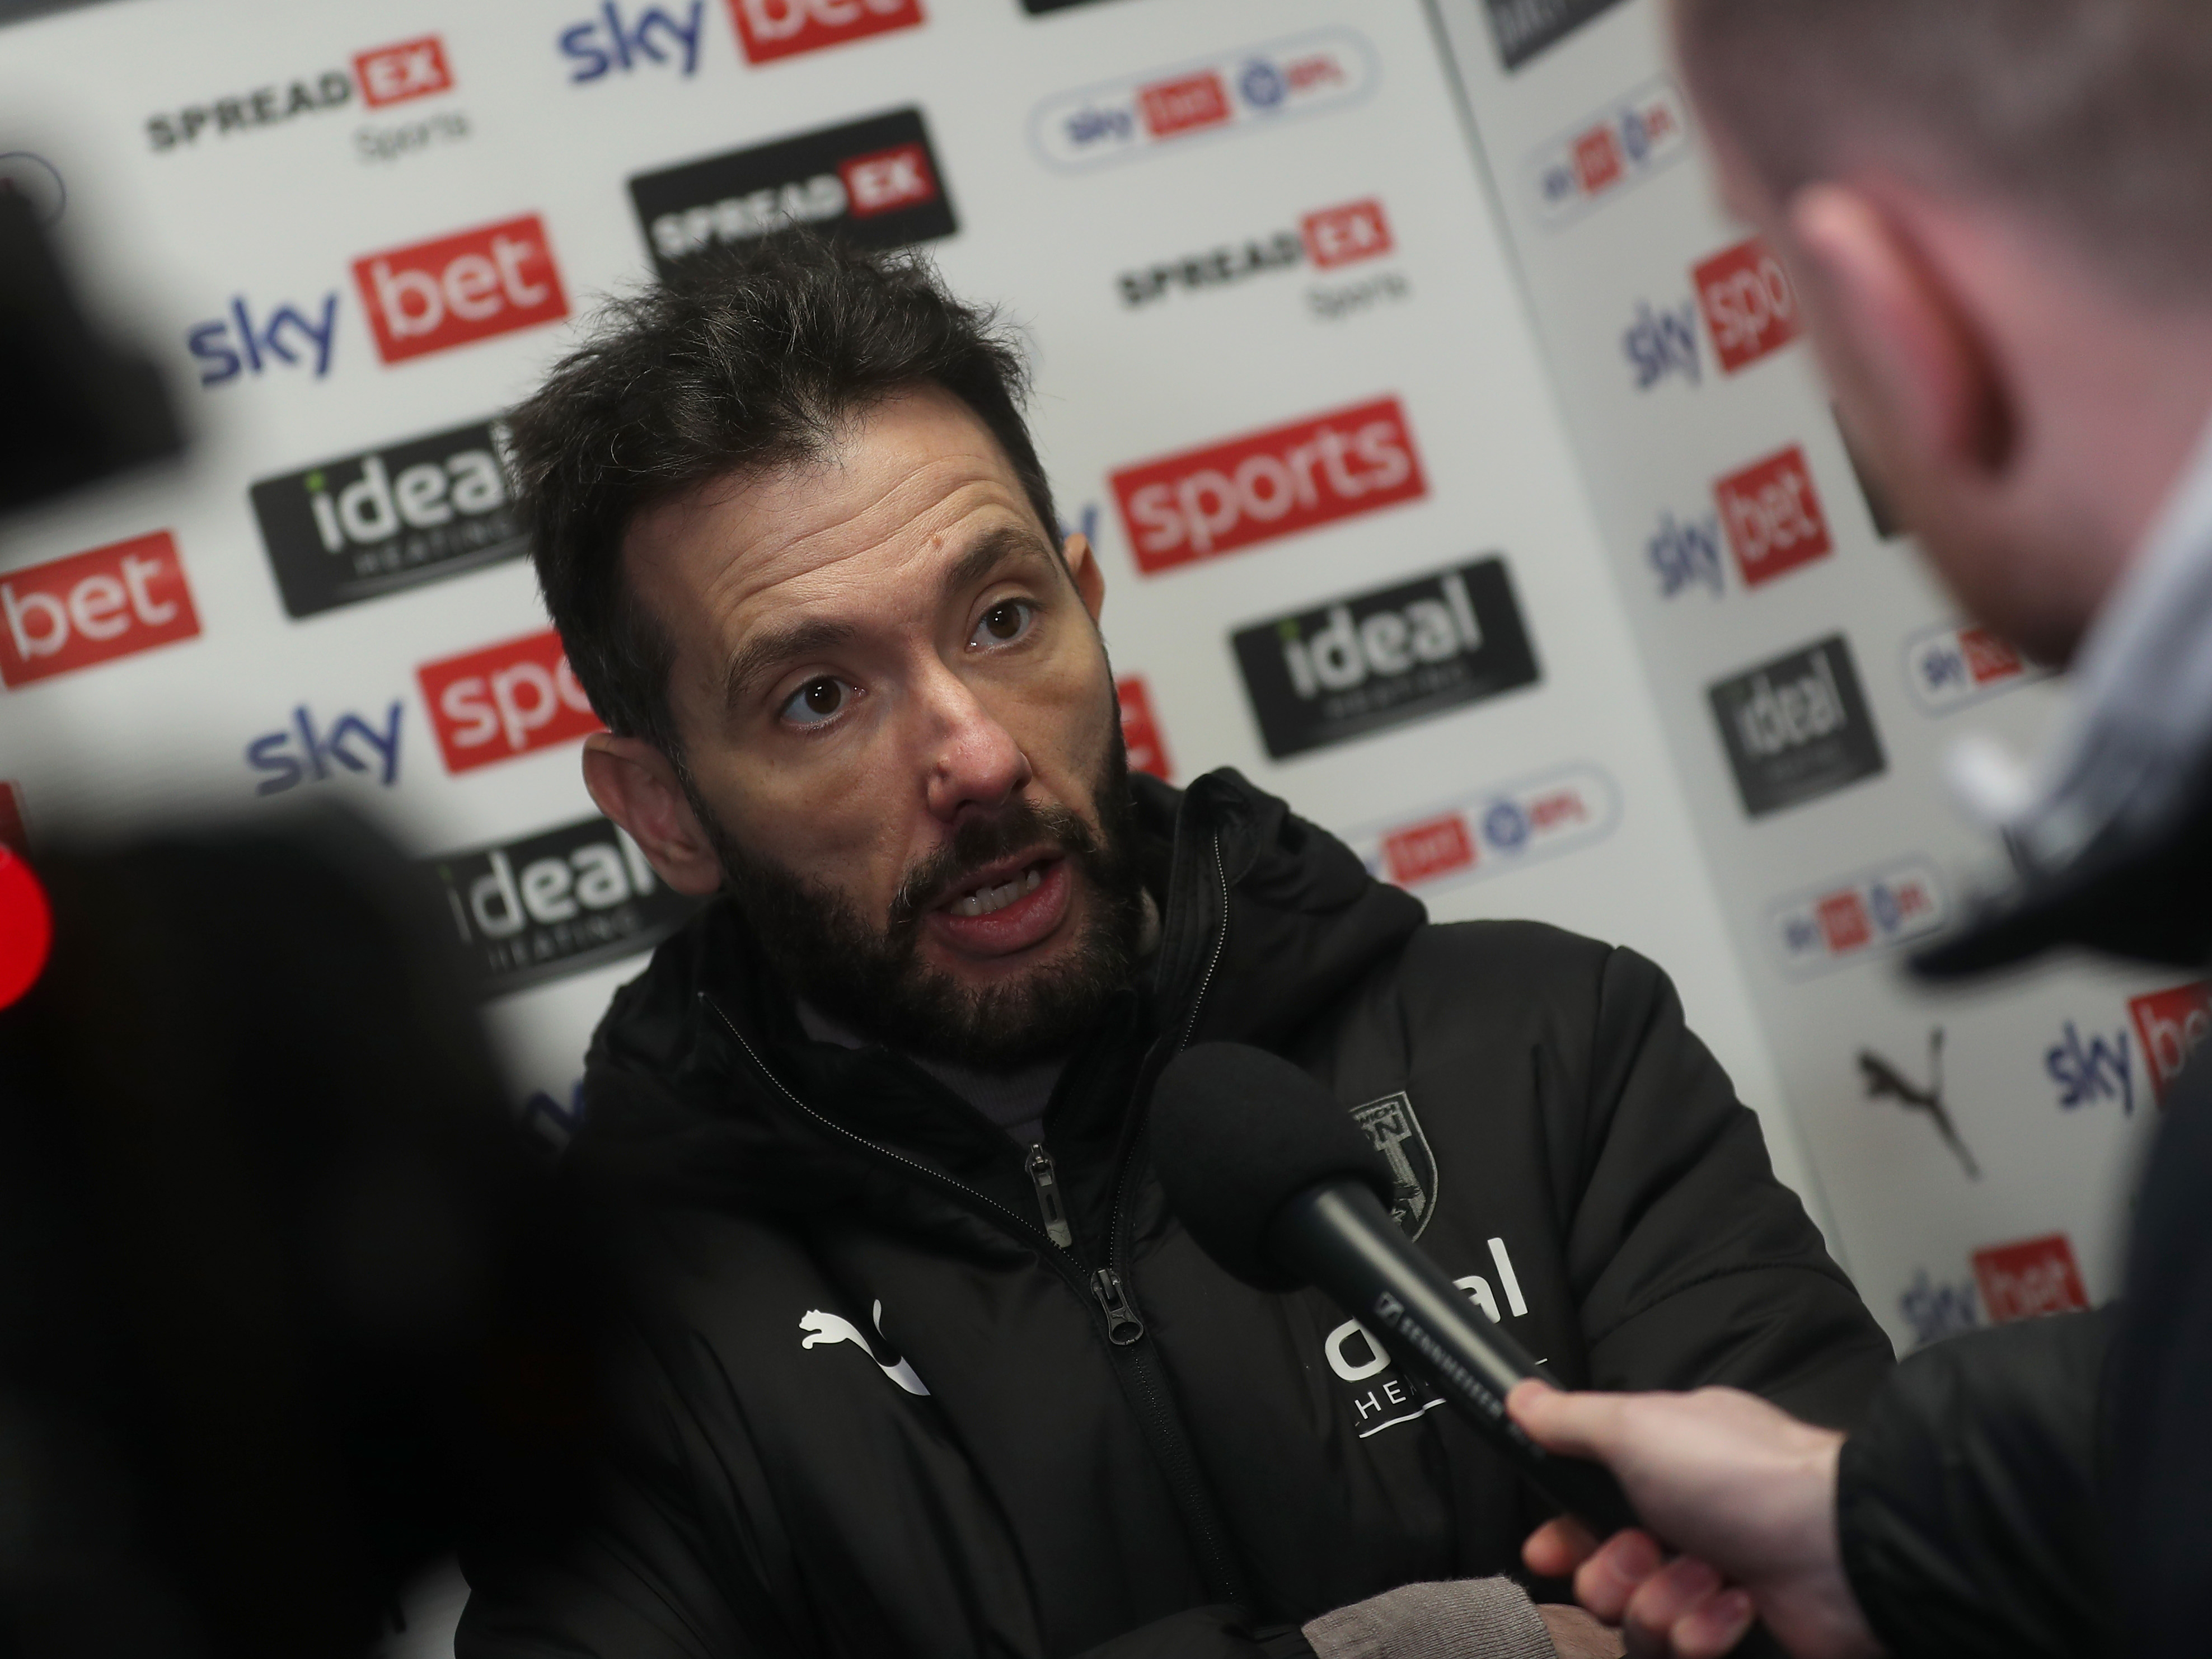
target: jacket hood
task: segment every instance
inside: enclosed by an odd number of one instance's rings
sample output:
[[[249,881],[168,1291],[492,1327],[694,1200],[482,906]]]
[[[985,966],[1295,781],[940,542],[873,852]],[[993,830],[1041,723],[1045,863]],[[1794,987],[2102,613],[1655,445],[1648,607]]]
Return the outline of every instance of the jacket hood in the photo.
[[[1005,1134],[903,1058],[876,1047],[854,1051],[809,1039],[799,1025],[793,1000],[732,902],[717,898],[657,949],[646,972],[617,991],[586,1057],[586,1117],[574,1153],[599,1178],[669,1196],[781,1209],[812,1207],[830,1191],[866,1200],[901,1184],[896,1172],[854,1146],[854,1134],[951,1173],[1006,1152]],[[1426,918],[1418,900],[1374,878],[1351,849],[1231,770],[1221,769],[1179,791],[1143,775],[1132,778],[1143,865],[1163,919],[1160,945],[1139,986],[1098,1035],[1100,1043],[1176,1048],[1196,1040],[1235,1040],[1279,1050],[1304,1032],[1368,973],[1396,953]]]

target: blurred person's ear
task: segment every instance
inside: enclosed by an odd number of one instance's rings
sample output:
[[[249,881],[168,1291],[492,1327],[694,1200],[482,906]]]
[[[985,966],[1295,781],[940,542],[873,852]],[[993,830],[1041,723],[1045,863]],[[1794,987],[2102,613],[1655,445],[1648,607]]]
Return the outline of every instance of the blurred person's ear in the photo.
[[[698,898],[713,895],[720,887],[723,872],[714,843],[693,810],[672,763],[659,748],[643,740],[602,732],[586,738],[581,763],[586,787],[600,811],[628,833],[663,880],[677,892]]]

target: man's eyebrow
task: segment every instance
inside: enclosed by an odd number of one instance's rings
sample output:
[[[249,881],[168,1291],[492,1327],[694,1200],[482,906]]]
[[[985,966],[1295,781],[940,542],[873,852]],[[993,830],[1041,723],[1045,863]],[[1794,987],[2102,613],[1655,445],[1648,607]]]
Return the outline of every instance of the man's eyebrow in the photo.
[[[724,675],[725,705],[733,707],[744,698],[755,681],[785,662],[848,642],[856,630],[848,623],[826,619],[815,619],[758,633],[732,656]]]
[[[1052,562],[1052,550],[1034,531],[1017,526],[1007,526],[988,532],[953,565],[941,585],[948,594],[970,586],[994,571],[1000,565],[1024,557]]]

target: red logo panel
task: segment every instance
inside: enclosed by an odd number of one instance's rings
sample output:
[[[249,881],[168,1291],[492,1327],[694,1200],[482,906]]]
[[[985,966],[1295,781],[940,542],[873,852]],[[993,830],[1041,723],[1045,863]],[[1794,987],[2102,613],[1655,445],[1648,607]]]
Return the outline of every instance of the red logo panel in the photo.
[[[2025,672],[2025,662],[2008,642],[1984,627],[1967,627],[1958,631],[1958,643],[1973,684],[1977,686],[2017,676]]]
[[[0,844],[27,860],[31,855],[27,819],[23,809],[20,786],[13,781],[0,781]]]
[[[1112,475],[1111,482],[1140,571],[1150,574],[1425,495],[1427,489],[1408,424],[1395,398],[1387,398],[1191,452],[1138,465]]]
[[[358,259],[352,264],[381,359],[388,364],[559,319],[568,314],[561,280],[540,219],[531,215]]]
[[[1385,865],[1390,880],[1401,886],[1410,886],[1451,872],[1471,867],[1477,861],[1477,850],[1464,817],[1456,811],[1431,820],[1404,828],[1388,835],[1382,842]]]
[[[1302,222],[1302,234],[1310,260],[1316,269],[1327,269],[1388,253],[1395,246],[1380,200],[1370,198],[1306,215]]]
[[[442,53],[441,40],[434,33],[356,55],[353,61],[366,106],[374,108],[447,90],[453,84],[453,77]]]
[[[747,61],[757,64],[843,43],[892,30],[919,26],[926,21],[920,0],[731,0],[731,9]]]
[[[1802,329],[1796,293],[1784,267],[1760,239],[1753,237],[1694,267],[1693,278],[1723,372],[1735,373],[1796,340]]]
[[[1159,83],[1140,89],[1139,99],[1146,129],[1153,137],[1159,137],[1229,121],[1232,113],[1225,86],[1216,71],[1209,70],[1179,80]]]
[[[1972,1261],[1990,1322],[2000,1323],[2049,1314],[2087,1309],[2089,1304],[2069,1239],[2063,1232],[1975,1251]]]
[[[1844,890],[1819,900],[1816,908],[1824,942],[1831,953],[1840,954],[1861,948],[1871,941],[1872,929],[1866,907],[1856,890]]]
[[[2132,999],[2129,1005],[2130,1017],[2148,1063],[2155,1102],[2163,1106],[2169,1086],[2193,1052],[2212,1031],[2212,989],[2204,981],[2196,981]]]
[[[1129,769],[1167,780],[1172,778],[1172,768],[1151,704],[1147,685],[1140,677],[1127,676],[1115,682],[1121,722]]]
[[[550,629],[420,666],[416,674],[447,770],[455,774],[578,738],[604,727],[566,660],[557,632]]]
[[[880,152],[854,157],[842,163],[837,170],[848,193],[849,215],[854,218],[864,218],[935,199],[939,190],[924,146],[915,142]]]
[[[1794,446],[1716,483],[1715,495],[1732,550],[1746,585],[1752,587],[1828,555],[1833,546],[1802,451]]]
[[[198,635],[201,629],[173,535],[166,530],[14,572],[0,579],[0,682],[11,689]]]

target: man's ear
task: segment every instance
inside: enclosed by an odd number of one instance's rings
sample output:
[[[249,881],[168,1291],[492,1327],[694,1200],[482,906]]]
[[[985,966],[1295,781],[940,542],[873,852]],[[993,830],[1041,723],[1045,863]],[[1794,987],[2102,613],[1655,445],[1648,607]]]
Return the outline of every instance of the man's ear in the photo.
[[[1925,254],[1895,214],[1863,191],[1843,185],[1820,184],[1804,188],[1789,203],[1786,216],[1797,259],[1805,266],[1807,302],[1823,312],[1827,328],[1814,331],[1850,424],[1864,442],[1909,465],[1988,474],[2002,470],[2010,459],[2014,437],[2010,395],[1955,287]]]
[[[1102,612],[1104,596],[1104,579],[1098,561],[1084,534],[1079,531],[1067,536],[1062,548],[1064,562],[1090,617],[1097,623]]]
[[[719,858],[685,795],[672,763],[655,745],[637,739],[599,732],[586,738],[581,766],[586,787],[599,810],[629,834],[661,878],[675,890],[693,896],[708,896],[720,888],[723,873]]]

